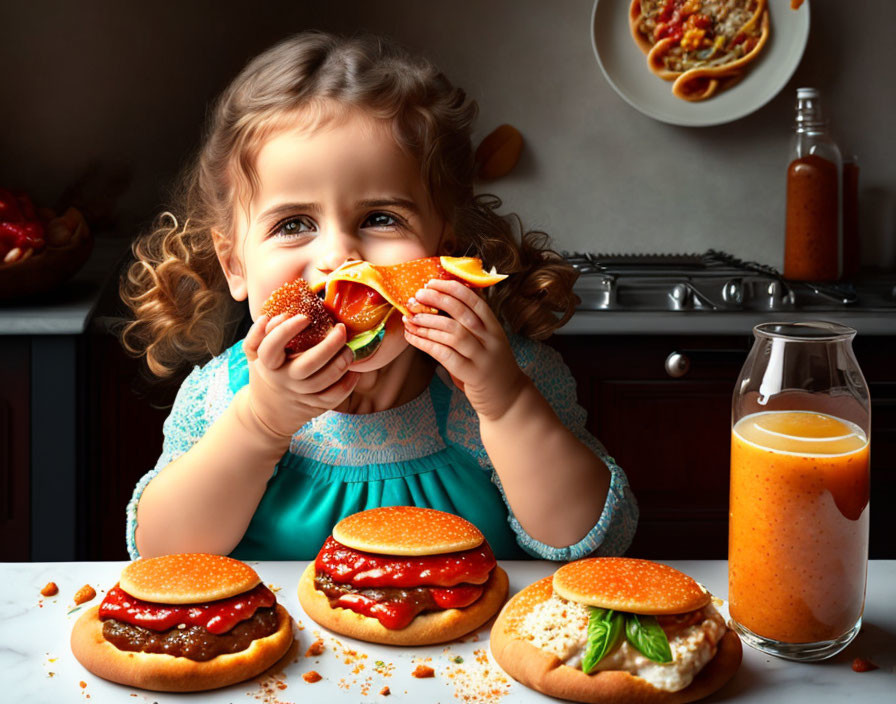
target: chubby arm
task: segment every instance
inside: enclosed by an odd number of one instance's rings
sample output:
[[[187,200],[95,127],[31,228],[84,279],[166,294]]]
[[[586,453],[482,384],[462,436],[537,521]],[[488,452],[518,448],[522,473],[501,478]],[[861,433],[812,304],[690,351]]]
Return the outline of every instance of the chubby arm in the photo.
[[[251,328],[244,343],[249,371],[249,384],[235,395],[232,402],[187,451],[162,468],[145,486],[136,506],[135,548],[142,557],[178,552],[207,552],[228,555],[241,540],[282,455],[287,451],[293,432],[320,413],[341,403],[357,382],[357,373],[346,371],[351,361],[351,351],[344,347],[345,331],[341,325],[334,328],[321,343],[297,356],[287,357],[283,351],[287,341],[308,323],[304,316],[269,320],[263,315]]]
[[[595,526],[603,511],[611,480],[607,465],[566,428],[529,378],[521,372],[519,392],[501,416],[494,418],[480,416],[480,431],[483,444],[501,481],[507,500],[523,529],[535,539],[553,547],[566,547],[578,542]]]
[[[417,302],[444,311],[447,315],[416,314],[406,321],[406,336],[410,343],[431,355],[445,367],[466,395],[478,417],[482,442],[495,469],[515,518],[531,537],[549,546],[566,547],[578,542],[596,525],[603,512],[611,482],[610,472],[600,457],[584,444],[562,423],[546,400],[516,362],[504,331],[484,300],[459,282],[432,281],[415,296]]]
[[[206,433],[191,449],[162,469],[146,487],[137,507],[136,547],[142,557],[181,552],[206,552],[226,555],[234,549],[244,534],[278,461],[288,447],[289,439],[275,436],[257,420],[248,405],[248,387],[236,394],[232,403],[208,429]]]

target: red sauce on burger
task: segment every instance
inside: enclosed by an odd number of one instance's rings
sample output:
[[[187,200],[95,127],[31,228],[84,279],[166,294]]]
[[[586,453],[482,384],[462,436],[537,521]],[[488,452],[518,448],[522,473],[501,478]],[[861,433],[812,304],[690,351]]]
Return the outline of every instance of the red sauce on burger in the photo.
[[[323,572],[339,582],[348,582],[357,587],[383,587],[454,586],[462,582],[484,583],[496,563],[493,553],[486,542],[470,550],[416,557],[395,557],[358,551],[341,544],[329,536],[317,557],[315,567],[318,572]]]
[[[260,584],[251,590],[236,596],[203,604],[161,604],[140,600],[130,595],[117,585],[109,591],[100,606],[99,619],[110,618],[156,631],[163,631],[181,624],[202,627],[214,634],[226,633],[239,623],[252,617],[258,608],[266,608],[275,605],[275,596],[264,584]]]
[[[471,605],[483,594],[483,586],[497,563],[487,542],[468,550],[415,557],[388,556],[359,551],[348,547],[329,537],[317,557],[315,567],[318,574],[324,574],[333,580],[359,590],[375,590],[379,588],[420,590],[425,588],[435,606],[440,609],[461,608]],[[380,598],[359,591],[341,594],[333,599],[332,604],[377,619],[387,628],[395,630],[406,627],[423,608],[413,599]]]

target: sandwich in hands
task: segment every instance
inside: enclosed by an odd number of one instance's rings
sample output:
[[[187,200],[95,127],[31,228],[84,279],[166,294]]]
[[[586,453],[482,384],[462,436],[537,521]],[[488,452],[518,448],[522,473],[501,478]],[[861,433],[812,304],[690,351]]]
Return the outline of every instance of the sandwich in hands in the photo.
[[[133,561],[122,571],[119,583],[109,590],[102,602],[79,617],[71,633],[71,649],[84,668],[105,679],[130,686],[159,691],[193,691],[213,689],[244,681],[265,671],[286,653],[293,641],[292,619],[252,568],[236,559],[208,554],[178,554]]]
[[[484,288],[500,282],[507,276],[484,271],[479,258],[442,256],[425,258],[390,266],[381,266],[357,260],[344,263],[313,289],[302,279],[287,283],[275,290],[263,305],[261,311],[271,317],[284,313],[290,316],[301,313],[309,318],[310,324],[287,343],[287,352],[301,352],[320,342],[335,323],[342,322],[347,327],[348,343],[356,361],[370,356],[378,349],[387,332],[387,325],[396,310],[403,315],[411,315],[410,302],[416,292],[432,279],[457,280],[472,288]]]
[[[362,640],[393,645],[423,645],[449,641],[476,629],[496,613],[508,593],[507,575],[497,564],[489,545],[476,527],[461,517],[433,509],[405,506],[373,508],[350,516],[337,523],[314,562],[303,572],[298,589],[299,601],[306,613],[319,624],[335,632]]]
[[[304,279],[297,279],[281,286],[272,293],[262,306],[261,312],[271,318],[283,314],[290,317],[301,314],[309,319],[308,325],[288,341],[285,349],[288,354],[304,351],[321,342],[335,323],[333,316],[324,306],[322,299],[313,291]]]
[[[506,604],[491,630],[490,647],[496,660],[506,672],[525,685],[551,696],[582,702],[634,702],[672,704],[694,701],[720,689],[735,673],[743,656],[740,641],[711,603],[711,595],[690,577],[668,566],[646,560],[623,558],[590,558],[568,563],[553,574],[523,589]]]

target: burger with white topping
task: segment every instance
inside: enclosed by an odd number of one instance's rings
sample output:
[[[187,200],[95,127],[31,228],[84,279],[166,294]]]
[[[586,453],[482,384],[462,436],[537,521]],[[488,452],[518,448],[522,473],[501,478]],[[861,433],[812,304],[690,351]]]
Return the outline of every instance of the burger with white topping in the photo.
[[[506,604],[491,630],[490,648],[498,664],[515,679],[544,694],[580,702],[681,704],[702,698],[722,687],[735,673],[743,656],[740,642],[713,605],[711,595],[692,578],[671,567],[652,561],[628,558],[590,558],[566,564],[555,573],[526,587]]]

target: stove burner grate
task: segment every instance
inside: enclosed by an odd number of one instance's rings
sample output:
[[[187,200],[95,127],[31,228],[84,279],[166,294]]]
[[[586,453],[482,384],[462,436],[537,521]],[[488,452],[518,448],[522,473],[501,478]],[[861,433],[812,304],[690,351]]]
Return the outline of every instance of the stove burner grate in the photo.
[[[582,301],[580,308],[587,310],[742,310],[747,309],[768,311],[785,310],[816,305],[841,308],[857,302],[856,288],[850,283],[815,283],[788,281],[773,267],[739,259],[729,254],[711,249],[702,254],[623,254],[563,253],[564,258],[581,273],[576,289]]]

